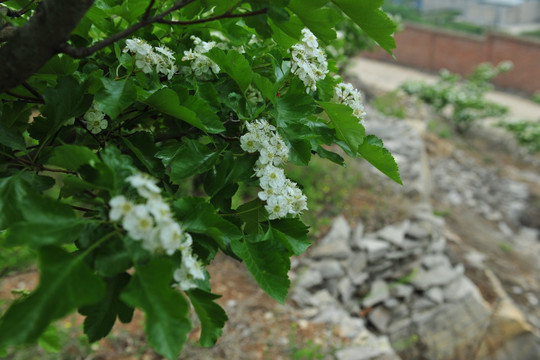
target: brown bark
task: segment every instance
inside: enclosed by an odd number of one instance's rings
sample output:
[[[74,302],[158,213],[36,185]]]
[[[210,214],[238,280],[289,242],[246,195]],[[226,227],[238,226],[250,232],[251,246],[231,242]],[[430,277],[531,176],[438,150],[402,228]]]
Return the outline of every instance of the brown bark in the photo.
[[[59,52],[60,45],[66,42],[70,34],[75,28],[87,11],[93,4],[94,0],[42,0],[33,17],[15,32],[0,49],[0,94],[21,84],[38,70],[52,57]]]

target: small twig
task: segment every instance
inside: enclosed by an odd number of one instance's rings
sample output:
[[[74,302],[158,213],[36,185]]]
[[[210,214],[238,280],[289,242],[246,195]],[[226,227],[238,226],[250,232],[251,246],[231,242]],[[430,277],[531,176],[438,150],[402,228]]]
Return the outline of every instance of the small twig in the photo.
[[[100,146],[102,148],[104,147],[104,143],[99,140],[97,136],[88,129],[86,125],[80,118],[76,118],[76,120],[81,126],[82,124],[83,129],[91,135],[94,139]]]
[[[256,11],[237,14],[233,14],[230,12],[204,19],[200,19],[188,21],[164,20],[165,17],[175,11],[184,7],[195,0],[184,0],[178,1],[169,9],[153,17],[149,17],[149,14],[153,0],[147,8],[144,15],[139,22],[120,32],[87,48],[76,48],[65,43],[61,44],[57,50],[58,52],[66,54],[74,58],[83,58],[89,56],[98,51],[132,34],[144,26],[154,23],[160,23],[174,25],[192,25],[228,18],[237,18],[254,16],[263,14],[268,12],[267,8]]]
[[[234,18],[249,17],[264,14],[268,12],[268,8],[263,8],[263,9],[256,11],[237,14],[231,14],[229,11],[223,14],[208,18],[188,21],[166,20],[161,20],[156,22],[166,24],[173,25],[191,25],[209,22],[222,19],[229,18]]]
[[[33,103],[44,103],[44,100],[41,98],[35,97],[31,97],[14,93],[11,91],[6,91],[7,94],[17,98],[26,102]]]
[[[149,4],[146,9],[144,14],[143,15],[141,19],[144,20],[146,20],[149,16],[152,8],[155,2],[155,0],[150,0]]]
[[[30,0],[30,2],[20,10],[12,10],[8,8],[7,10],[7,14],[6,15],[13,18],[22,16],[23,15],[30,10],[30,8],[35,1],[36,0]]]
[[[16,158],[16,160],[23,163],[38,169],[38,171],[45,171],[70,174],[77,175],[78,175],[78,173],[74,171],[61,169],[54,169],[46,167],[41,164],[30,161],[23,158]]]
[[[26,81],[22,83],[23,88],[24,87],[37,98],[39,99],[43,99],[40,93],[35,89],[31,86],[26,82]]]
[[[97,211],[95,210],[86,208],[73,205],[71,205],[72,208],[79,211],[86,211],[84,212]]]
[[[132,34],[141,28],[162,19],[171,13],[182,8],[196,0],[180,0],[167,10],[151,18],[142,19],[137,23],[122,31],[87,48],[76,48],[71,46],[66,43],[61,44],[57,50],[70,56],[76,58],[83,58],[88,56]]]

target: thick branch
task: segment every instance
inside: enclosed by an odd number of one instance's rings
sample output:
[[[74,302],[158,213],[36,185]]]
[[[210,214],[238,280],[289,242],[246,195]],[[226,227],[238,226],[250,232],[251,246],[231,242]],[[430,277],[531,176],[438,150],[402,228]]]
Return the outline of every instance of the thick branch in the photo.
[[[86,12],[93,5],[93,0],[42,0],[31,19],[15,32],[0,49],[0,63],[2,67],[0,74],[0,93],[19,85],[43,66],[50,58],[56,54],[59,45],[66,42],[70,34],[75,28]]]

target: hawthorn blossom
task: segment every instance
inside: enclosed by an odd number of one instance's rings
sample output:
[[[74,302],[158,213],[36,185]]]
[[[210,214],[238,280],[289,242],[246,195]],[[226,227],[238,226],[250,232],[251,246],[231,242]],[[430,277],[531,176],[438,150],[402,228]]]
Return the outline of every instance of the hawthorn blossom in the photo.
[[[259,151],[259,158],[255,164],[254,170],[255,174],[259,179],[259,183],[262,189],[257,195],[261,200],[266,201],[265,209],[268,211],[270,219],[276,219],[285,217],[289,214],[295,216],[307,209],[307,198],[302,193],[300,189],[296,187],[296,183],[287,178],[282,168],[278,167],[288,160],[288,149],[285,143],[279,134],[275,131],[275,127],[269,124],[266,120],[259,119],[245,124],[249,131],[240,138],[240,145],[244,151],[251,153]]]
[[[317,90],[316,82],[325,78],[325,77],[328,72],[328,63],[325,54],[319,47],[317,39],[311,31],[306,28],[302,30],[303,37],[302,41],[292,46],[291,51],[292,64],[291,69],[292,73],[296,74],[302,81],[306,87],[306,92]]]
[[[204,55],[206,53],[218,45],[214,41],[206,42],[195,36],[191,36],[195,47],[184,52],[184,56],[182,57],[182,61],[189,61],[191,72],[197,77],[203,79],[209,79],[212,75],[220,72],[220,67],[214,62]]]
[[[89,110],[84,114],[83,118],[87,128],[92,134],[97,134],[108,127],[108,123],[105,119],[105,114],[101,111],[96,108],[94,103]]]
[[[364,121],[366,114],[365,109],[362,102],[362,96],[360,92],[356,89],[349,83],[342,83],[337,84],[334,88],[334,102],[347,105],[353,110],[353,115],[358,118],[361,124],[365,126],[365,121]]]
[[[192,252],[193,239],[173,217],[170,206],[161,196],[161,191],[157,184],[157,180],[144,173],[137,173],[126,178],[126,182],[130,184],[137,192],[141,198],[137,201],[131,200],[122,195],[114,196],[109,202],[110,209],[109,214],[110,220],[119,222],[132,240],[140,242],[142,247],[152,253],[164,254],[171,256],[177,253],[181,254],[181,263],[174,273],[174,287],[184,291],[197,287],[195,280],[205,280],[204,266]]]
[[[174,76],[178,69],[175,64],[176,60],[172,51],[165,46],[154,47],[147,43],[143,40],[138,38],[135,38],[126,40],[126,46],[123,50],[123,52],[131,52],[135,57],[135,66],[143,71],[143,73],[151,73],[154,69],[159,73],[166,75],[169,80]]]

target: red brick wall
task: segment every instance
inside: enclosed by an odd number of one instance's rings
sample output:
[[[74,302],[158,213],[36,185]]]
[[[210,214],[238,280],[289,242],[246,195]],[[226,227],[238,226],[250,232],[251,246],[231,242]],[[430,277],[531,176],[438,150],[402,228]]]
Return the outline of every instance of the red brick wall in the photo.
[[[489,62],[495,65],[502,61],[509,60],[515,64],[513,70],[496,78],[495,84],[502,87],[532,94],[540,89],[540,41],[493,33],[490,33],[486,36],[475,36],[406,23],[404,30],[395,35],[397,46],[394,52],[398,64],[410,66],[425,70],[437,71],[443,68],[464,75],[469,74],[479,63]],[[361,53],[365,57],[395,62],[385,51],[377,51],[372,53]]]

